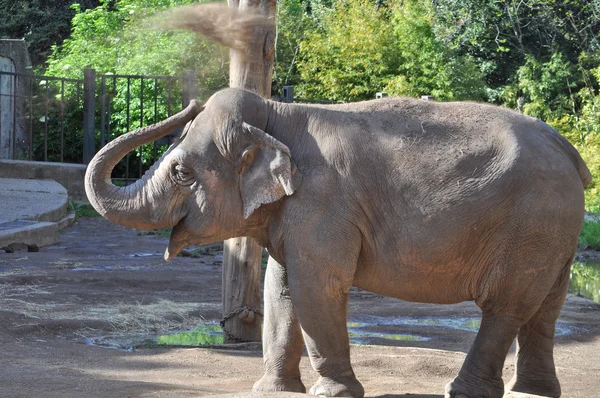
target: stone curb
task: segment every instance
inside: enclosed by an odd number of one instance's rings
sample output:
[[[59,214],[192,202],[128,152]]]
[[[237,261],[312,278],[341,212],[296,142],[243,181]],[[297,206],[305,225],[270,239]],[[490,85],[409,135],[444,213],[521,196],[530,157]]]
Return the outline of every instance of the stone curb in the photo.
[[[22,243],[40,247],[54,244],[59,241],[59,231],[73,223],[76,214],[68,212],[68,196],[65,188],[53,180],[37,180],[0,178],[0,248],[16,243]]]
[[[28,245],[36,245],[39,247],[51,245],[57,243],[59,239],[59,229],[58,224],[51,222],[31,222],[31,224],[25,225],[10,229],[0,230],[0,248],[13,243],[24,243]]]

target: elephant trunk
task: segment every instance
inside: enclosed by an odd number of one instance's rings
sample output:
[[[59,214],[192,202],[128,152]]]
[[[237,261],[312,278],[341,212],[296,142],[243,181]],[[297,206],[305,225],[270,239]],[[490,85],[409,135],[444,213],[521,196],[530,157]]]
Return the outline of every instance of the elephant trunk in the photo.
[[[186,109],[175,115],[159,123],[130,132],[117,138],[109,143],[98,152],[88,165],[85,177],[85,188],[88,199],[93,206],[102,216],[115,223],[125,226],[138,229],[151,229],[174,225],[170,214],[165,210],[158,212],[154,211],[153,207],[169,203],[169,199],[158,197],[167,194],[173,194],[172,189],[162,186],[171,180],[165,174],[169,172],[166,167],[161,167],[163,160],[170,150],[145,173],[143,177],[134,184],[126,187],[116,187],[111,180],[111,173],[116,164],[129,152],[137,147],[163,137],[175,129],[183,127],[200,113],[202,108],[196,101],[192,100]]]

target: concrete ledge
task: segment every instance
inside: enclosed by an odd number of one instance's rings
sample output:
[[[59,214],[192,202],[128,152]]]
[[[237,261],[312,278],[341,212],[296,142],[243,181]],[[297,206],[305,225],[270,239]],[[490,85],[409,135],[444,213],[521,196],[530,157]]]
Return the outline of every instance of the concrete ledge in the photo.
[[[74,223],[75,219],[75,214],[76,213],[72,212],[65,217],[55,223],[58,225],[59,230],[61,230],[72,225]]]
[[[75,217],[74,213],[68,215],[68,199],[67,190],[54,180],[40,180],[0,178],[0,248],[15,243],[23,243],[40,247],[57,243],[59,239],[59,230],[71,225]]]
[[[84,186],[84,178],[86,169],[86,165],[62,163],[25,161],[13,160],[0,160],[0,177],[5,178],[28,179],[51,179],[56,181],[62,185],[67,191],[70,198],[80,201],[87,201]]]
[[[18,179],[0,178],[0,189],[2,201],[0,204],[0,223],[18,220],[29,220],[53,222],[57,221],[67,216],[68,210],[68,197],[66,189],[55,181],[49,180],[38,180]]]
[[[15,221],[1,224],[0,225],[0,247],[7,246],[12,243],[24,243],[30,245],[36,245],[40,247],[54,244],[59,241],[59,228],[56,223],[48,222]],[[15,226],[11,229],[11,224]]]

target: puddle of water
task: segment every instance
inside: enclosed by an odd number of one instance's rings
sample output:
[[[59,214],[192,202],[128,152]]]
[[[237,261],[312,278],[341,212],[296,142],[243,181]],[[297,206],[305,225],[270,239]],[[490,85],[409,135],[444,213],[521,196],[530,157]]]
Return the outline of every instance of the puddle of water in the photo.
[[[382,333],[368,331],[361,328],[349,328],[348,332],[350,343],[355,344],[377,344],[376,340],[379,339],[397,341],[427,341],[431,340],[430,338],[417,335],[409,334],[404,334]]]
[[[475,332],[479,331],[480,319],[476,318],[466,318],[462,317],[452,318],[447,317],[425,318],[401,317],[389,317],[365,316],[360,318],[360,321],[354,323],[359,323],[365,326],[417,326],[442,327]]]
[[[571,271],[571,279],[570,281],[569,292],[576,295],[590,299],[596,302],[600,302],[600,262],[596,261],[588,261],[584,262],[574,262]]]
[[[138,271],[145,270],[154,268],[152,266],[138,265],[139,266],[120,265],[116,266],[110,265],[97,264],[96,266],[92,267],[74,267],[69,269],[72,271],[98,271],[96,272],[104,271],[117,270]]]
[[[135,253],[133,254],[128,254],[127,257],[148,257],[160,255],[161,254],[151,253]]]
[[[364,316],[359,319],[350,320],[347,324],[349,337],[352,344],[370,344],[374,345],[383,344],[380,340],[397,341],[429,341],[433,338],[410,333],[394,333],[376,332],[368,329],[377,326],[442,327],[473,332],[477,332],[480,322],[479,318],[451,318],[447,317],[425,318]],[[84,344],[128,351],[132,351],[137,347],[151,348],[160,347],[193,346],[201,347],[224,344],[224,337],[220,326],[216,323],[207,323],[190,330],[156,336],[136,335],[103,336],[86,338],[81,339]],[[559,336],[572,333],[572,328],[558,322],[555,335]]]
[[[224,343],[224,337],[220,326],[216,324],[209,324],[200,326],[189,331],[180,332],[180,333],[157,336],[154,343],[159,346],[194,346],[217,345]]]
[[[79,340],[87,345],[115,349],[130,352],[139,347],[150,348],[177,346],[194,346],[219,345],[224,343],[224,337],[221,329],[219,325],[214,323],[199,326],[191,330],[178,332],[177,333],[153,336],[137,334],[131,335],[112,335],[108,336],[86,337]]]
[[[480,318],[472,318],[460,317],[454,318],[446,317],[424,318],[402,317],[387,317],[365,316],[348,323],[348,327],[353,330],[363,327],[386,326],[410,326],[433,327],[439,327],[474,332],[479,331],[480,322]],[[555,336],[566,335],[572,333],[572,328],[566,324],[558,322],[556,326]],[[426,340],[419,341],[426,341],[431,339],[427,337],[417,336],[417,338],[421,337]],[[365,332],[373,335],[378,333]]]

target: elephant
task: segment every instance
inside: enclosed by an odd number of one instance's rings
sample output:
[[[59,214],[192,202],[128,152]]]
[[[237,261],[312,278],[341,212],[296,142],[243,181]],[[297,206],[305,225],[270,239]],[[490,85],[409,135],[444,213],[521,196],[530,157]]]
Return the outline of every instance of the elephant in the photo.
[[[391,98],[335,105],[307,105],[272,102],[240,88],[217,91],[202,107],[195,100],[181,112],[157,124],[125,134],[102,148],[88,165],[84,183],[89,200],[99,213],[114,223],[138,229],[173,227],[164,259],[172,259],[188,244],[204,245],[235,237],[252,237],[267,249],[270,256],[265,274],[263,347],[264,375],[254,386],[255,391],[306,391],[298,368],[304,345],[319,378],[309,391],[314,395],[363,397],[364,391],[351,366],[346,324],[348,295],[352,286],[407,301],[447,304],[473,300],[482,310],[481,326],[457,376],[446,386],[445,397],[502,397],[505,390],[554,397],[562,394],[553,359],[555,323],[567,294],[570,271],[584,217],[584,187],[591,182],[591,174],[574,146],[544,122],[508,109],[480,103],[434,102],[408,98]],[[130,150],[168,134],[178,127],[183,129],[177,140],[141,179],[127,188],[111,184],[111,170]],[[515,337],[518,344],[514,377],[505,387],[501,376],[506,355]]]

